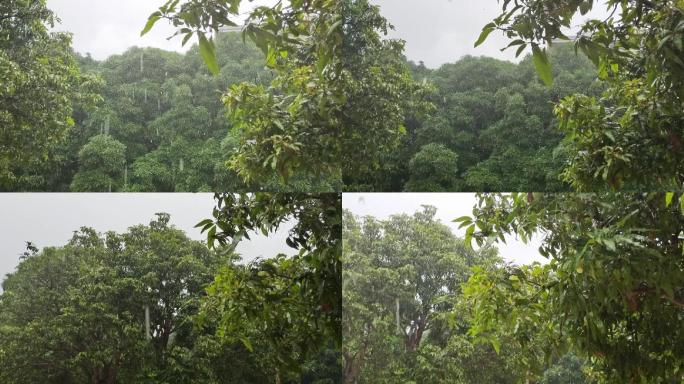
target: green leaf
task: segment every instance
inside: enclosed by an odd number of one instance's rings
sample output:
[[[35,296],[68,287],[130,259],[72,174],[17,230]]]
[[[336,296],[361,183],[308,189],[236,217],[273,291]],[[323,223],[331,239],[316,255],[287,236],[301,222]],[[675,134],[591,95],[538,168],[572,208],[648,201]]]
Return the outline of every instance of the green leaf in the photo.
[[[475,230],[475,225],[470,225],[466,230],[465,237],[465,241],[467,245],[472,247],[471,242],[472,242],[472,238]]]
[[[536,68],[538,74],[541,79],[547,86],[551,86],[553,83],[553,79],[551,65],[547,55],[546,51],[541,49],[537,44],[532,44],[533,56],[533,61]]]
[[[495,30],[495,26],[497,26],[493,23],[488,23],[483,29],[480,35],[474,45],[474,47],[477,47],[483,43],[487,38],[490,33]]]
[[[150,15],[150,16],[145,26],[141,32],[140,33],[141,38],[143,36],[151,30],[154,25],[161,17],[161,13],[158,11]]]
[[[616,249],[616,244],[614,240],[612,239],[604,239],[604,243],[607,249],[611,251],[615,251]]]
[[[470,216],[462,216],[452,220],[452,222],[456,223],[465,222],[471,222],[472,220]]]
[[[491,343],[497,355],[500,353],[500,347],[501,347],[500,343],[498,339],[490,339]]]
[[[673,192],[667,192],[665,196],[665,201],[666,207],[669,207],[671,204],[673,200],[674,194]]]
[[[197,228],[205,226],[205,225],[213,223],[213,220],[209,219],[205,219],[194,226],[194,228]]]
[[[193,33],[192,32],[188,32],[184,37],[182,41],[182,46],[185,46],[189,39],[192,37]]]
[[[199,43],[200,53],[205,63],[212,74],[217,75],[219,72],[219,68],[216,56],[213,42],[207,39],[203,33],[199,33]]]
[[[527,46],[527,44],[522,44],[524,45],[520,45],[516,51],[515,58],[519,57],[520,55],[524,50]]]
[[[241,337],[240,339],[244,346],[251,352],[253,352],[253,347],[250,341],[250,340],[245,337]]]

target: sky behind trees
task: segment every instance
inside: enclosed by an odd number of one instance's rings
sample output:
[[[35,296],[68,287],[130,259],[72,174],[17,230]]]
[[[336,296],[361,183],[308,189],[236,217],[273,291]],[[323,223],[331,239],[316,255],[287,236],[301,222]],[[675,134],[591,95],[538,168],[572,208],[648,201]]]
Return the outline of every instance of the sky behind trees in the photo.
[[[472,215],[472,208],[477,202],[475,194],[469,193],[344,193],[343,198],[343,208],[349,210],[357,216],[373,216],[379,219],[385,219],[394,214],[412,214],[422,209],[421,205],[431,205],[437,208],[436,218],[451,228],[457,236],[463,237],[466,229],[458,229],[458,224],[451,221],[465,215]],[[543,263],[548,261],[537,252],[541,242],[536,236],[531,243],[525,244],[518,239],[507,237],[507,244],[497,244],[500,254],[506,261],[521,265],[537,261]]]
[[[405,56],[416,63],[422,60],[427,67],[436,68],[445,63],[456,61],[466,55],[495,57],[499,59],[515,61],[515,48],[501,52],[500,49],[508,45],[511,41],[498,32],[492,33],[483,45],[475,48],[474,43],[477,39],[483,27],[500,14],[502,5],[495,0],[423,0],[419,1],[409,0],[371,0],[372,3],[381,6],[381,13],[395,27],[388,36],[406,41]],[[607,14],[601,6],[583,18],[574,20],[573,26],[579,25],[582,19],[590,17],[603,17]]]
[[[19,256],[26,248],[26,241],[31,241],[39,248],[65,245],[76,230],[83,226],[91,227],[100,232],[115,231],[121,233],[126,231],[129,227],[141,224],[148,225],[156,213],[165,212],[171,214],[171,224],[186,232],[188,237],[195,240],[204,240],[205,236],[194,226],[200,221],[210,217],[214,206],[213,193],[194,194],[186,193],[159,194],[155,193],[92,194],[70,193],[26,194],[4,193],[0,195],[0,239],[0,282],[4,280],[6,274],[12,272],[19,262]],[[251,236],[252,240],[242,242],[237,249],[245,262],[258,257],[272,257],[279,253],[294,254],[293,250],[285,245],[285,239],[290,226],[286,226],[270,237],[259,235]]]
[[[371,0],[372,4],[380,5],[382,14],[395,28],[387,37],[406,40],[406,57],[416,62],[423,61],[427,67],[435,68],[447,62],[453,62],[466,55],[493,57],[506,60],[515,60],[514,50],[499,51],[510,42],[500,33],[493,33],[485,43],[476,49],[473,45],[483,27],[500,13],[500,4],[495,0],[485,0],[479,1],[461,0]],[[48,0],[47,5],[62,21],[54,30],[73,32],[73,48],[81,54],[90,53],[95,59],[102,60],[113,54],[120,54],[131,46],[152,47],[183,52],[191,46],[191,42],[182,48],[180,38],[168,39],[176,29],[161,20],[145,37],[140,37],[140,32],[150,14],[163,4],[164,0],[119,0],[115,3],[107,0]],[[256,0],[243,5],[243,14],[257,5],[274,4],[275,0]],[[599,17],[607,15],[603,8],[589,13],[590,17]],[[580,19],[572,24],[579,25]],[[116,5],[116,13],[111,9]]]
[[[113,54],[120,54],[132,46],[145,47],[153,47],[181,52],[186,51],[195,40],[191,40],[185,47],[181,47],[182,36],[167,40],[175,31],[174,27],[163,21],[158,22],[153,29],[141,38],[140,33],[146,23],[148,16],[164,4],[164,0],[118,0],[114,2],[107,0],[48,0],[47,5],[61,20],[61,24],[55,26],[54,31],[67,31],[73,33],[73,46],[76,51],[82,54],[90,53],[96,60],[102,60]],[[243,14],[257,5],[273,4],[275,0],[256,0],[252,2],[247,2],[243,7]]]

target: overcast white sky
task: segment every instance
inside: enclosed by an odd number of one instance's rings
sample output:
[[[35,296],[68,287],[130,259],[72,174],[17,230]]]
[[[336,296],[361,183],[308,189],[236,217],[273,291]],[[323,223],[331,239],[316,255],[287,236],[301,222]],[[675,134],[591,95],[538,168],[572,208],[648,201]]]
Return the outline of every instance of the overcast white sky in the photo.
[[[182,36],[170,40],[166,39],[174,33],[175,29],[164,20],[158,21],[154,28],[143,37],[140,37],[140,32],[146,24],[148,16],[164,4],[165,0],[47,0],[47,5],[61,20],[61,24],[54,29],[60,31],[67,31],[73,33],[73,46],[76,51],[83,54],[90,53],[95,59],[102,60],[113,54],[121,54],[130,46],[149,47],[154,47],[182,52],[188,49],[194,41],[188,42],[185,47],[181,47]],[[273,4],[274,0],[256,0],[252,2],[244,2],[243,13],[258,5]]]
[[[396,27],[388,36],[405,40],[407,57],[416,62],[423,60],[428,67],[435,68],[444,63],[456,61],[464,55],[489,56],[510,60],[514,60],[514,50],[499,51],[509,43],[501,33],[494,32],[484,44],[477,48],[472,47],[483,27],[500,13],[500,3],[494,0],[370,0],[375,4],[380,5],[382,14]],[[176,30],[165,21],[161,19],[150,32],[143,37],[138,36],[150,14],[163,4],[165,0],[47,0],[47,5],[63,21],[55,30],[72,32],[74,50],[84,54],[88,52],[96,59],[103,59],[112,54],[120,54],[131,46],[156,47],[168,50],[183,51],[180,38],[167,40]],[[273,4],[275,0],[256,0],[252,2],[243,1],[242,12],[246,13],[255,6]],[[586,17],[577,18],[573,25],[588,17],[603,17],[607,14],[601,6]],[[184,49],[191,47],[189,42]]]
[[[0,199],[0,281],[4,280],[6,274],[13,271],[19,261],[19,256],[25,249],[25,241],[31,241],[38,247],[64,245],[72,236],[74,231],[83,226],[91,227],[100,232],[112,230],[120,233],[135,225],[148,224],[159,211],[171,214],[171,223],[186,232],[189,237],[196,240],[204,240],[205,236],[194,226],[203,219],[210,218],[214,205],[213,194],[155,193],[136,194],[132,193],[119,194],[37,193],[18,194],[2,193]],[[290,255],[295,252],[285,244],[285,239],[290,226],[286,226],[269,237],[258,235],[250,236],[252,240],[242,242],[237,249],[245,261],[260,257],[269,257],[281,253]]]
[[[424,61],[425,65],[433,69],[445,63],[453,62],[466,55],[494,57],[505,60],[515,60],[515,49],[500,52],[510,41],[499,32],[494,31],[483,44],[474,49],[474,44],[484,26],[489,23],[501,13],[501,3],[495,0],[371,0],[371,3],[381,6],[381,13],[396,28],[388,36],[406,41],[406,56],[415,62]],[[585,17],[577,18],[572,22],[576,25],[588,17],[605,17],[606,13],[603,6],[600,7]]]
[[[343,193],[343,208],[349,210],[357,216],[373,216],[379,219],[387,219],[390,215],[406,213],[410,215],[422,209],[421,205],[431,205],[437,208],[436,217],[444,224],[450,227],[457,236],[461,237],[465,236],[465,229],[458,229],[458,224],[451,221],[466,214],[472,216],[472,208],[477,202],[475,194],[469,193]],[[537,252],[541,243],[538,236],[526,245],[517,238],[506,237],[507,244],[497,244],[500,254],[505,260],[519,265],[531,263],[535,261],[545,263],[548,261]]]

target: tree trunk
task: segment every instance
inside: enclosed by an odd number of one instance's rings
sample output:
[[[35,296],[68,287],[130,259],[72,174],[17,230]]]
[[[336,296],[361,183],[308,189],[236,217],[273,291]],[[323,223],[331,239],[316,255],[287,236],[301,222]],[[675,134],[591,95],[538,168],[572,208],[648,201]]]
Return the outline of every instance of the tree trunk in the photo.
[[[358,353],[352,357],[345,354],[344,380],[344,384],[351,384],[355,383],[360,374],[361,369],[365,353],[365,350],[363,350]]]
[[[395,316],[396,320],[397,332],[399,334],[403,334],[403,330],[401,329],[400,318],[400,303],[398,298],[396,298],[395,301]]]
[[[345,364],[344,371],[344,384],[351,384],[355,383],[357,379],[360,375],[362,366],[363,366],[368,346],[368,340],[366,339],[363,344],[362,348],[356,353],[352,356],[345,352],[343,354]]]

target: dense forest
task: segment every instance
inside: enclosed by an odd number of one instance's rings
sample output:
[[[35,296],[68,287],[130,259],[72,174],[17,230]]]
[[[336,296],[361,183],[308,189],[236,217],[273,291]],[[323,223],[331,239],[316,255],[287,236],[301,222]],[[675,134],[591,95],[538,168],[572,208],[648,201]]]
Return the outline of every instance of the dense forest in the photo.
[[[591,383],[583,370],[585,361],[572,354],[557,357],[545,365],[546,371],[536,376],[525,367],[526,353],[503,335],[501,345],[482,344],[468,332],[473,325],[468,303],[461,286],[468,281],[474,270],[495,271],[505,267],[495,247],[487,246],[474,251],[435,218],[436,208],[425,205],[423,210],[411,215],[395,215],[386,220],[378,220],[372,217],[357,218],[345,210],[343,269],[343,303],[345,383],[386,383],[407,382],[483,384],[487,383],[516,384],[538,377],[541,384]]]
[[[133,226],[124,233],[99,233],[89,228],[81,228],[65,246],[39,249],[30,243],[16,270],[4,279],[0,299],[0,380],[4,383],[109,383],[307,383],[330,384],[340,382],[342,375],[340,360],[340,276],[329,270],[339,270],[341,208],[339,195],[257,195],[218,195],[215,216],[198,224],[207,234],[207,242],[191,241],[187,235],[169,224],[170,216],[161,212],[147,225]],[[238,241],[247,241],[251,232],[274,233],[282,222],[293,220],[294,225],[286,241],[297,256],[272,255],[246,263],[234,251]]]
[[[604,20],[589,20],[579,26],[576,37],[568,36],[573,16],[584,15],[593,8],[603,8],[592,1],[543,1],[534,4],[501,3],[502,14],[484,27],[479,38],[472,36],[476,46],[484,42],[491,33],[503,33],[511,42],[501,49],[517,49],[516,57],[531,52],[518,64],[486,58],[467,57],[434,70],[412,63],[402,64],[403,42],[384,38],[390,25],[381,15],[382,10],[361,0],[351,2],[350,23],[357,29],[350,29],[346,36],[357,48],[347,56],[351,73],[362,72],[366,62],[370,66],[365,93],[351,94],[348,114],[365,118],[356,121],[383,135],[383,140],[368,134],[352,148],[359,153],[372,152],[368,166],[351,168],[343,174],[346,190],[423,191],[597,190],[607,188],[640,188],[654,184],[669,188],[681,188],[684,93],[683,10],[680,2],[666,1],[646,5],[639,1],[606,1],[610,16]],[[352,63],[365,63],[355,69]],[[636,22],[641,28],[630,28]]]
[[[223,33],[216,40],[219,76],[212,76],[201,59],[196,46],[184,55],[150,48],[134,48],[101,62],[77,55],[80,70],[102,81],[97,85],[102,100],[94,109],[76,111],[75,125],[66,139],[50,155],[54,160],[40,167],[29,167],[17,170],[17,190],[83,191],[191,191],[236,190],[250,188],[225,164],[236,149],[238,140],[219,96],[221,91],[243,81],[265,82],[273,76],[261,63],[261,54],[255,46],[244,43],[238,33]],[[430,116],[408,121],[401,145],[389,158],[383,159],[382,190],[434,191],[447,190],[550,190],[567,189],[557,178],[564,160],[559,145],[561,137],[553,127],[552,103],[567,95],[596,87],[589,60],[575,55],[570,46],[557,48],[558,79],[553,88],[544,87],[537,78],[530,57],[518,64],[487,58],[468,57],[434,70],[410,63],[413,78],[433,84],[435,89],[429,97],[438,106]],[[294,185],[299,189],[312,188],[312,180],[299,179]],[[264,189],[278,189],[277,179],[261,184]],[[369,185],[354,185],[350,178],[347,188],[373,188]]]
[[[648,383],[679,384],[683,379],[684,271],[682,233],[684,222],[684,195],[671,193],[631,194],[564,194],[516,193],[512,194],[481,194],[471,215],[454,219],[465,229],[465,239],[455,237],[451,229],[435,218],[436,209],[428,204],[411,216],[402,213],[381,221],[371,216],[357,217],[345,210],[343,240],[343,353],[346,383],[532,383],[549,384]],[[503,263],[495,245],[515,236],[525,242],[534,234],[542,234],[540,252],[549,263],[522,265]]]
[[[198,42],[186,55],[151,49],[132,49],[99,62],[72,54],[69,34],[48,32],[56,17],[42,5],[34,8],[9,2],[0,12],[18,17],[3,18],[1,41],[3,66],[1,174],[2,190],[145,191],[249,190],[328,191],[417,191],[586,190],[657,185],[667,188],[682,187],[682,78],[682,5],[673,0],[655,4],[626,0],[609,0],[606,5],[615,11],[605,20],[585,21],[574,38],[565,35],[574,16],[587,14],[595,5],[593,1],[553,3],[538,7],[502,3],[502,12],[473,41],[478,46],[493,32],[503,32],[522,59],[518,64],[484,57],[466,57],[433,70],[405,60],[403,42],[385,37],[391,27],[378,7],[364,0],[298,2],[257,7],[244,22],[241,34],[221,33],[223,27],[238,27],[240,0],[220,1],[210,7],[206,0],[170,1],[150,16],[143,35],[162,19],[174,25],[184,44]],[[637,22],[642,28],[625,28]]]
[[[100,62],[73,53],[70,34],[49,32],[48,27],[56,26],[57,18],[41,1],[4,3],[0,8],[0,43],[2,64],[0,166],[0,189],[19,191],[127,191],[270,190],[331,191],[340,189],[336,135],[329,132],[312,135],[305,126],[314,122],[318,131],[323,120],[314,117],[320,112],[326,115],[324,94],[308,99],[316,93],[312,87],[330,75],[314,70],[306,45],[317,44],[316,35],[305,39],[306,31],[297,32],[300,38],[295,46],[278,49],[278,59],[265,54],[275,48],[258,39],[265,32],[254,24],[242,33],[219,32],[217,25],[211,37],[199,32],[199,42],[186,54],[134,48]],[[301,130],[299,139],[325,145],[317,155],[302,150],[296,134],[284,132],[286,127]],[[316,20],[299,17],[309,8],[293,4],[291,17],[304,27]],[[169,18],[178,5],[178,1],[163,7]],[[269,7],[259,7],[254,13],[280,12]],[[336,36],[332,29],[318,32],[332,38]],[[221,10],[237,16],[237,10],[230,6]],[[320,18],[338,17],[338,13],[323,13]],[[231,26],[228,18],[224,17],[224,26]],[[301,97],[291,97],[301,91]]]
[[[0,1],[0,191],[231,191],[215,194],[216,206],[198,226],[207,243],[194,241],[170,225],[168,214],[122,233],[99,233],[83,227],[67,245],[38,249],[30,243],[17,270],[5,279],[0,300],[0,381],[10,383],[319,383],[350,383],[682,384],[684,377],[684,8],[683,0],[546,0],[497,2],[501,12],[471,38],[476,48],[494,34],[504,35],[518,62],[471,56],[431,69],[404,56],[404,42],[386,37],[392,27],[371,0],[281,0],[243,12],[244,0],[159,0],[159,6],[138,29],[142,37],[161,22],[173,26],[179,46],[191,45],[186,54],[134,47],[101,61],[74,52],[70,33],[52,31],[59,21],[43,0]],[[471,215],[453,219],[464,231],[462,240],[436,219],[434,207],[382,220],[343,213],[340,196],[337,191],[479,191]],[[293,257],[278,255],[244,264],[234,250],[254,232],[271,235],[285,222],[295,223],[285,242],[296,252]],[[545,264],[504,264],[495,245],[512,238],[526,242],[539,235]],[[599,8],[607,8],[606,18],[575,21]]]
[[[253,44],[245,44],[239,33],[222,33],[216,40],[218,63],[222,69],[220,75],[212,76],[199,55],[197,45],[184,54],[151,48],[133,48],[100,62],[77,54],[76,59],[81,72],[92,76],[92,90],[100,101],[92,107],[74,109],[74,124],[65,139],[47,155],[53,160],[15,169],[15,190],[78,191],[168,191],[254,190],[225,165],[238,145],[237,132],[233,131],[226,109],[221,101],[221,92],[242,81],[267,82],[273,75],[263,66],[261,54]],[[277,180],[260,183],[260,189],[277,189]],[[299,179],[301,190],[316,188]]]
[[[553,114],[553,104],[568,95],[579,92],[599,95],[602,85],[596,81],[591,63],[584,55],[577,55],[569,44],[555,46],[550,57],[559,64],[554,67],[556,80],[551,88],[544,86],[537,76],[530,55],[517,64],[486,57],[465,57],[454,63],[445,64],[433,71],[421,64],[408,63],[412,79],[432,85],[430,92],[425,97],[433,107],[427,112],[407,118],[404,124],[405,132],[398,147],[380,161],[380,169],[372,179],[352,177],[346,177],[346,188],[359,190],[414,191],[451,191],[564,190],[569,188],[558,177],[567,159],[562,142],[562,135],[556,128],[556,120]]]

